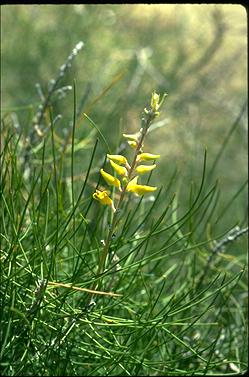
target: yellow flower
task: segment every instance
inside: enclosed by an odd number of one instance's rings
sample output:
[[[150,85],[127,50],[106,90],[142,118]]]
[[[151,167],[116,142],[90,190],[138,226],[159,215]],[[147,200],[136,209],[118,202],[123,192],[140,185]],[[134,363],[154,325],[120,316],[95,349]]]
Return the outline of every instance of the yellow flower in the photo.
[[[100,172],[102,176],[107,183],[107,184],[112,185],[120,189],[121,191],[121,184],[119,180],[103,170],[102,168],[100,171]]]
[[[106,191],[95,190],[97,191],[93,194],[93,198],[99,201],[101,204],[106,205],[113,206],[113,202],[111,198],[108,196],[108,192]]]
[[[111,160],[110,161],[110,162],[113,168],[119,175],[124,176],[128,176],[128,173],[126,168],[117,164]]]
[[[142,153],[138,155],[136,161],[136,162],[145,161],[149,161],[160,158],[160,155],[156,155],[149,153]]]
[[[143,174],[151,171],[156,167],[156,164],[152,165],[141,165],[136,168],[136,172],[139,174]]]
[[[120,155],[113,155],[107,154],[107,157],[111,160],[119,164],[125,164],[125,165],[127,164],[127,160],[124,156]]]
[[[96,190],[96,191],[93,195],[93,197],[94,199],[99,201],[101,204],[110,206],[112,209],[114,213],[116,210],[112,200],[108,195],[108,193],[109,192],[105,191]]]
[[[126,189],[128,190],[126,191],[130,191],[130,188],[137,184],[138,176],[134,177],[128,184]]]
[[[135,141],[128,141],[128,143],[132,148],[136,149],[137,146],[137,142]]]
[[[147,193],[150,193],[158,189],[157,188],[157,187],[148,186],[146,185],[133,184],[129,186],[129,190],[128,191],[132,192],[138,195],[143,195]]]
[[[129,139],[131,141],[139,142],[138,141],[138,139],[140,135],[140,133],[137,133],[133,134],[123,134],[123,137]]]
[[[145,185],[141,185],[137,184],[138,176],[136,176],[129,182],[126,189],[128,190],[126,191],[132,192],[138,195],[144,195],[144,194],[152,192],[156,190],[157,188],[158,187],[154,187]]]

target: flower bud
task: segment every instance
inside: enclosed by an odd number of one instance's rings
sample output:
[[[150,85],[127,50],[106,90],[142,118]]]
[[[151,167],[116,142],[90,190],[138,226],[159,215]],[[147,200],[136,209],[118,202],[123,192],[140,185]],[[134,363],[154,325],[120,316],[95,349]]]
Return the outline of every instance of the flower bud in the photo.
[[[137,158],[136,162],[145,161],[150,161],[160,158],[160,155],[157,155],[149,153],[142,153],[138,155]]]
[[[153,170],[156,166],[156,164],[152,165],[143,165],[137,166],[136,171],[139,174],[144,174]]]
[[[100,172],[102,176],[107,183],[108,184],[116,187],[120,189],[121,185],[120,181],[118,179],[106,172],[102,169],[101,168]]]

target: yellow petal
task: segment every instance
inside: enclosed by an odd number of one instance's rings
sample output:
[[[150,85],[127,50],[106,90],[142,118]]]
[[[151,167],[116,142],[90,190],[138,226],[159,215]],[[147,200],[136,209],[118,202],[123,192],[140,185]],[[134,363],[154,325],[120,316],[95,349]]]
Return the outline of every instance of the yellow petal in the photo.
[[[106,184],[112,185],[120,189],[121,184],[119,180],[103,170],[102,168],[100,171],[100,172],[102,176],[105,180],[108,183]]]
[[[142,153],[137,156],[137,160],[136,160],[137,162],[142,161],[149,161],[154,160],[160,158],[160,155],[157,155],[149,153]]]
[[[156,164],[152,165],[141,165],[136,168],[136,172],[139,174],[143,174],[151,171],[156,167]]]
[[[93,195],[93,197],[94,199],[99,201],[100,203],[104,205],[108,205],[112,206],[113,203],[111,198],[108,195],[107,191],[102,191],[96,190],[96,191]]]
[[[118,174],[122,176],[128,176],[128,173],[126,168],[115,163],[114,161],[110,160],[110,162],[113,168],[117,173]]]
[[[133,134],[123,134],[123,137],[130,140],[131,141],[133,141],[138,142],[138,138],[140,135],[140,133],[137,133]]]
[[[128,184],[126,188],[127,191],[131,191],[130,188],[137,184],[138,176],[137,176],[133,178]]]
[[[158,189],[157,188],[157,187],[148,186],[146,185],[142,185],[134,184],[129,187],[129,191],[139,195],[143,195],[147,193],[150,193]]]
[[[135,149],[137,146],[137,142],[135,141],[128,141],[128,143],[131,147]]]
[[[107,157],[111,160],[119,164],[127,164],[127,160],[124,156],[120,155],[113,155],[107,154]]]

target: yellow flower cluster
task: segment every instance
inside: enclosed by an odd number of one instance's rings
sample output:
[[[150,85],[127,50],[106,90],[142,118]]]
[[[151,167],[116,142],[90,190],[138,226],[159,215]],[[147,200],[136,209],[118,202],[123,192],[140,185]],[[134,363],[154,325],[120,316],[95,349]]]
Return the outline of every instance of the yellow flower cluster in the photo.
[[[124,138],[126,138],[129,145],[135,149],[135,155],[131,166],[124,155],[115,155],[107,154],[110,164],[116,174],[117,174],[118,178],[108,173],[102,169],[100,171],[101,175],[108,185],[116,187],[121,192],[120,201],[121,204],[125,191],[130,192],[140,196],[155,191],[157,187],[139,184],[138,181],[139,176],[151,171],[156,168],[156,164],[148,165],[140,164],[144,161],[153,161],[159,158],[161,156],[142,151],[144,138],[149,127],[154,118],[159,115],[159,109],[164,101],[166,95],[165,93],[160,101],[160,95],[153,91],[149,109],[144,109],[145,116],[142,120],[145,122],[140,131],[134,134],[123,134]],[[112,200],[109,196],[107,191],[102,191],[96,190],[92,197],[104,205],[109,205],[115,213],[115,208]]]
[[[150,186],[138,184],[138,176],[154,170],[157,164],[149,165],[138,164],[142,161],[151,161],[159,158],[161,156],[149,153],[140,153],[137,157],[133,168],[133,172],[138,175],[132,176],[131,167],[128,162],[126,158],[122,155],[114,155],[106,154],[112,167],[117,174],[120,178],[115,177],[102,169],[101,168],[100,172],[102,176],[108,185],[117,187],[121,191],[128,191],[140,196],[154,191],[158,188]],[[115,208],[112,200],[109,196],[107,191],[102,191],[96,190],[92,197],[97,200],[104,205],[109,205],[115,213]],[[127,138],[126,134],[123,135]]]

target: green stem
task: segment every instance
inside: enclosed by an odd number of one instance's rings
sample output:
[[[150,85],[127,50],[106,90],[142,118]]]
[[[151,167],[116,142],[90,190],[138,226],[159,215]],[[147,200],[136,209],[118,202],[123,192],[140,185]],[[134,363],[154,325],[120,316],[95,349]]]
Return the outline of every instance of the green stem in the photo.
[[[140,140],[138,141],[133,160],[130,169],[129,168],[127,183],[122,190],[119,200],[117,204],[115,213],[114,213],[111,225],[108,234],[107,238],[105,242],[103,252],[100,258],[98,269],[96,274],[97,276],[101,275],[104,271],[105,266],[114,230],[117,224],[118,220],[118,214],[122,204],[126,192],[127,186],[131,178],[137,163],[137,157],[143,144],[143,142],[151,122],[154,118],[153,114],[148,114],[148,118],[147,118],[144,126],[142,129]],[[96,290],[98,283],[96,280],[92,285],[91,290]],[[89,297],[89,304],[94,294],[92,293]]]

